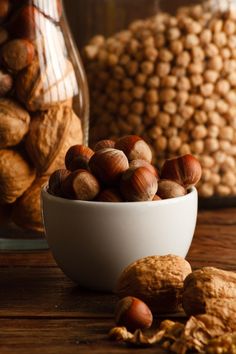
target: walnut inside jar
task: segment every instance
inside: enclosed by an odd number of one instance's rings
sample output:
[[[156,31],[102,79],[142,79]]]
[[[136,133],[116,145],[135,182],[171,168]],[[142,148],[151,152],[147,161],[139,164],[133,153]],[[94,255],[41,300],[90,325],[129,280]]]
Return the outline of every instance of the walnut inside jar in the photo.
[[[29,163],[22,154],[14,150],[6,149],[2,149],[0,152],[0,204],[11,203],[15,202],[29,187],[35,178],[35,170]]]
[[[209,3],[202,5],[187,6],[178,10],[175,16],[160,12],[154,17],[133,22],[128,28],[107,39],[98,37],[93,38],[84,49],[84,59],[91,92],[91,142],[103,139],[116,139],[122,135],[131,134],[141,135],[152,148],[155,162],[160,168],[164,160],[178,155],[193,154],[200,160],[204,170],[204,177],[198,186],[199,194],[203,197],[235,195],[236,189],[236,74],[236,49],[235,45],[236,33],[235,19],[236,11],[232,8],[225,12],[213,11]]]
[[[25,144],[27,152],[37,170],[41,174],[49,174],[59,168],[64,168],[64,158],[67,151],[72,145],[81,144],[82,142],[82,131],[81,122],[79,118],[70,107],[58,105],[57,106],[47,111],[40,112],[35,116],[31,123],[29,132],[26,138]]]
[[[0,148],[4,148],[17,145],[21,141],[28,131],[30,122],[30,117],[27,111],[15,101],[11,99],[0,98]]]

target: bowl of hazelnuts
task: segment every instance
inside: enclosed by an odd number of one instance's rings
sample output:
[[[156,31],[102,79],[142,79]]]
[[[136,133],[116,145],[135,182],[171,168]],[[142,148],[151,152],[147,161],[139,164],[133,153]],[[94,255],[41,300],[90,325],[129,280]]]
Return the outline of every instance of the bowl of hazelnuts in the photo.
[[[159,172],[152,164],[152,153],[149,147],[142,138],[133,135],[121,138],[115,142],[110,140],[103,140],[97,143],[93,150],[88,147],[81,145],[72,146],[65,155],[65,169],[56,170],[50,177],[48,184],[42,190],[42,206],[45,231],[49,245],[56,261],[64,273],[80,285],[91,289],[108,291],[112,290],[122,270],[129,264],[137,259],[152,255],[174,254],[185,257],[190,247],[196,224],[198,200],[196,186],[201,176],[201,167],[197,159],[191,155],[186,155],[166,160]]]

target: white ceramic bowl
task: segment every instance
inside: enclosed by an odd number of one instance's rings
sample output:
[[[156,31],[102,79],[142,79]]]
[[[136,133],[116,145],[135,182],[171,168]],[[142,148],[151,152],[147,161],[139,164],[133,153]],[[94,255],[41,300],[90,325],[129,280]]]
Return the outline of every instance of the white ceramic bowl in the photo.
[[[42,200],[43,216],[46,235],[49,245],[56,261],[65,274],[80,285],[91,289],[109,291],[113,290],[118,277],[123,269],[134,260],[151,255],[158,255],[173,254],[185,257],[190,247],[196,224],[198,199],[195,187],[186,196],[159,201],[149,202],[115,203],[78,201],[69,200],[53,196],[47,192],[47,186],[42,191]]]

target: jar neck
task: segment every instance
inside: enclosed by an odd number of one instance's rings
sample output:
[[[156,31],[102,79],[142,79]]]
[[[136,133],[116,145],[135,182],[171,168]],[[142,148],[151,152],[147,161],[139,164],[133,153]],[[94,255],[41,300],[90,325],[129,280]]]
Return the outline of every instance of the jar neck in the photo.
[[[41,13],[57,22],[59,21],[62,15],[63,11],[63,0],[49,0],[45,1],[35,0],[30,0],[31,5],[35,6],[36,8],[40,10]]]

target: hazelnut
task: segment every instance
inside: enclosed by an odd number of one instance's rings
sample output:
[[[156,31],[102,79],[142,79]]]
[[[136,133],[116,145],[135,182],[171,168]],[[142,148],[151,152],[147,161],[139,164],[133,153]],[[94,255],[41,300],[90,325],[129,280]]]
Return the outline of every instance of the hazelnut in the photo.
[[[152,312],[146,304],[141,300],[134,297],[128,296],[118,301],[115,311],[115,319],[116,325],[121,326],[125,326],[129,331],[133,332],[137,329],[146,329],[152,326],[153,319]]]
[[[73,172],[62,182],[62,188],[63,196],[64,194],[67,198],[88,201],[93,200],[98,194],[100,190],[100,186],[98,181],[97,180],[91,173],[86,170],[81,169]]]
[[[8,0],[0,0],[0,22],[3,22],[8,15],[8,14],[10,10],[10,1]]]
[[[153,199],[153,201],[158,201],[163,199],[159,196],[157,195],[155,195]]]
[[[141,137],[134,135],[130,135],[119,139],[115,144],[115,148],[123,151],[127,157],[129,161],[135,160],[136,159],[140,159],[145,160],[150,163],[151,163],[152,159],[152,154],[151,150],[148,145]]]
[[[161,199],[165,199],[174,198],[186,195],[186,189],[181,185],[174,181],[170,180],[166,180],[162,179],[164,180],[160,180],[158,184],[158,195]]]
[[[75,145],[71,147],[70,147],[66,154],[65,159],[65,164],[67,169],[73,172],[74,171],[78,169],[88,169],[89,160],[93,155],[94,153],[95,152],[88,147],[83,145]]]
[[[52,173],[52,174],[49,179],[48,185],[49,187],[49,193],[56,196],[63,196],[62,185],[62,184],[69,175],[70,173],[68,170],[64,169],[59,169]]]
[[[13,71],[19,71],[23,69],[33,62],[31,61],[33,61],[35,54],[35,50],[33,45],[30,41],[23,39],[15,39],[8,42],[3,46],[2,51],[2,56],[3,62],[7,68]]]
[[[6,95],[12,88],[13,84],[13,80],[10,74],[1,70],[0,71],[0,97],[2,97]]]
[[[201,166],[198,160],[194,156],[187,154],[176,158],[166,160],[162,168],[161,174],[161,178],[164,179],[172,180],[180,184],[186,188],[188,188],[197,184],[201,178],[202,170]]]
[[[106,189],[100,192],[101,193],[97,196],[96,201],[105,202],[123,202],[123,200],[120,194],[116,189],[112,188],[108,189]]]
[[[125,200],[130,202],[134,201],[151,201],[154,197],[156,193],[158,188],[158,184],[157,179],[146,167],[140,167],[135,169],[130,167],[122,176],[120,187],[121,193]]]
[[[9,24],[9,31],[12,37],[23,38],[31,39],[35,39],[36,32],[36,28],[40,33],[40,31],[37,24],[41,23],[42,20],[44,24],[45,20],[44,16],[35,8],[37,7],[30,5],[26,5],[22,7],[15,13]]]
[[[0,46],[5,43],[8,39],[9,35],[8,37],[8,33],[6,29],[2,27],[0,27]]]
[[[104,149],[97,151],[91,158],[89,162],[89,166],[93,174],[103,183],[107,185],[112,185],[116,183],[120,178],[123,172],[129,168],[129,163],[127,158],[123,152],[119,150],[111,148],[104,148]]]
[[[158,177],[158,172],[156,168],[151,164],[144,160],[138,159],[136,160],[132,160],[129,165],[130,169],[131,168],[146,167],[157,179],[159,176]]]
[[[100,150],[104,148],[114,148],[115,146],[115,142],[113,140],[105,139],[103,140],[101,140],[95,144],[94,149],[95,152]]]

